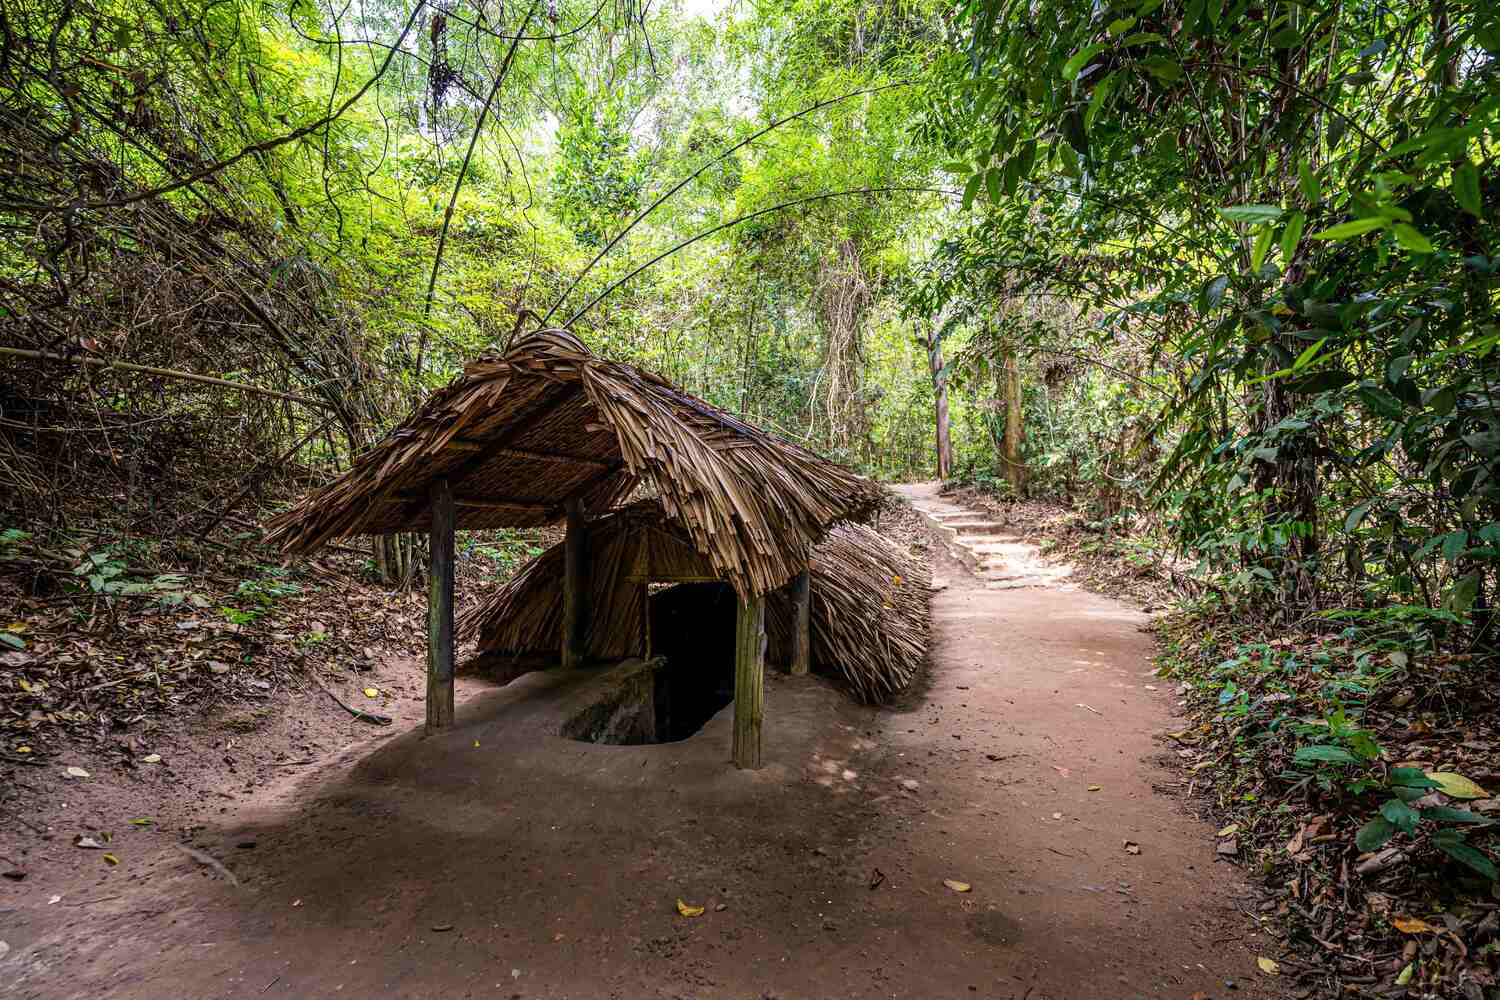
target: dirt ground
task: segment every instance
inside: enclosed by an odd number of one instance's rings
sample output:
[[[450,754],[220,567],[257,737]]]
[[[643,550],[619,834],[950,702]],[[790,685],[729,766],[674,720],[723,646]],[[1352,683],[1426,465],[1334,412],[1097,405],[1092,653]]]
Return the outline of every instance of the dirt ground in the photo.
[[[1215,863],[1213,832],[1175,805],[1180,780],[1152,734],[1172,728],[1173,694],[1150,677],[1151,643],[1138,612],[1066,585],[991,591],[939,552],[933,659],[922,689],[893,710],[858,708],[819,679],[767,678],[764,770],[739,773],[727,764],[731,707],[681,744],[599,747],[554,735],[577,693],[569,677],[533,674],[498,690],[475,680],[462,684],[457,728],[432,739],[422,737],[419,665],[406,659],[381,665],[379,683],[397,694],[392,728],[376,731],[335,711],[259,720],[240,735],[204,730],[162,746],[163,769],[123,775],[99,761],[42,815],[7,818],[0,854],[27,878],[0,882],[0,995],[22,997],[259,997],[764,998],[986,997],[1040,1000],[1110,997],[1273,997],[1273,981],[1255,970],[1261,939],[1235,902],[1248,896],[1233,867]],[[82,830],[110,831],[103,851],[72,846]],[[174,753],[203,755],[173,774]],[[680,915],[677,900],[705,909],[697,918]]]

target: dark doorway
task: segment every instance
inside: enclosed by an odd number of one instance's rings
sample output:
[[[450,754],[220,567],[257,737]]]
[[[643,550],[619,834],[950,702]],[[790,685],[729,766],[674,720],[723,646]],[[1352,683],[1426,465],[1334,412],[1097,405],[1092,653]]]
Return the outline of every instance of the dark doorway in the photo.
[[[730,586],[716,583],[678,584],[652,594],[650,605],[653,661],[660,665],[640,664],[615,670],[601,697],[563,724],[563,736],[589,742],[623,745],[676,742],[696,734],[711,717],[733,701],[733,659],[738,599]]]
[[[658,742],[672,742],[692,736],[717,712],[732,702],[734,693],[734,648],[738,600],[731,586],[722,583],[692,583],[673,586],[651,595],[651,623],[652,655],[665,657],[667,663],[657,672],[655,704]]]

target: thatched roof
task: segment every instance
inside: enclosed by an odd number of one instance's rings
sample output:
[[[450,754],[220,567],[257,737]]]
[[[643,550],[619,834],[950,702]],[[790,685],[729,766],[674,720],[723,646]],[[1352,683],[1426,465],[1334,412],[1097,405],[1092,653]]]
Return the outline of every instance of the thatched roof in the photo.
[[[907,686],[925,657],[929,622],[927,569],[883,537],[863,525],[841,524],[813,549],[811,571],[811,648],[813,668],[838,680],[863,702],[884,702]],[[599,660],[620,659],[640,652],[645,582],[702,581],[721,577],[655,501],[641,501],[590,524],[592,628],[587,638],[586,656]],[[507,583],[458,622],[461,637],[477,639],[482,654],[517,656],[556,655],[561,645],[563,548],[560,543],[536,558]],[[793,626],[791,600],[784,589],[770,594],[767,600],[768,653],[773,661],[789,661]]]
[[[459,529],[538,526],[558,521],[569,498],[580,498],[588,511],[599,512],[618,505],[643,483],[657,492],[668,516],[682,525],[696,549],[744,596],[769,592],[803,568],[808,550],[833,524],[873,506],[879,498],[879,487],[843,468],[750,425],[633,366],[601,359],[565,331],[547,330],[527,336],[502,356],[482,356],[341,476],[269,523],[269,540],[289,551],[308,551],[331,539],[354,535],[426,530],[430,522],[429,489],[438,478],[448,478],[456,499]]]

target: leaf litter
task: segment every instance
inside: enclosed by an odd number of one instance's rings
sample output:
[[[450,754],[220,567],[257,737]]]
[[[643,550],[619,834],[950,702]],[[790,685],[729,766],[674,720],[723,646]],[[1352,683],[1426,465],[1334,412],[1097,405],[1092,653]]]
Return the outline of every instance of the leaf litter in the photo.
[[[1162,674],[1180,683],[1192,724],[1161,736],[1182,767],[1177,786],[1192,808],[1217,823],[1216,856],[1243,868],[1260,889],[1256,924],[1280,949],[1273,961],[1295,997],[1422,997],[1477,1000],[1500,992],[1500,887],[1480,873],[1500,852],[1492,832],[1500,818],[1500,799],[1491,795],[1500,778],[1500,696],[1465,654],[1382,656],[1377,682],[1354,666],[1364,653],[1344,634],[1330,629],[1280,630],[1269,641],[1252,625],[1176,613],[1156,625],[1168,646]],[[1350,790],[1360,757],[1334,735],[1350,719],[1370,741],[1372,783]]]

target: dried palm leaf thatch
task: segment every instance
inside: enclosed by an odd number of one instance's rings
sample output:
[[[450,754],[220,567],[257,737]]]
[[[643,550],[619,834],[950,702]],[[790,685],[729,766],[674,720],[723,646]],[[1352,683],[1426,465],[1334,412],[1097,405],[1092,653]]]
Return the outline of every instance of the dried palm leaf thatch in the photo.
[[[811,651],[813,668],[838,680],[859,701],[872,704],[886,703],[909,686],[926,659],[930,625],[930,572],[927,566],[863,524],[840,524],[815,548],[811,570]],[[789,662],[793,632],[793,605],[785,591],[772,596],[767,605],[767,629],[773,659]]]
[[[863,525],[839,524],[813,550],[810,574],[812,668],[839,681],[858,701],[883,703],[908,686],[925,658],[929,627],[927,567]],[[643,611],[649,582],[704,582],[719,579],[711,562],[696,551],[691,540],[654,499],[628,506],[589,524],[589,544],[592,557],[589,600],[592,612],[586,652],[591,659],[612,660],[642,653],[647,645]],[[564,546],[560,544],[545,552],[459,622],[460,636],[477,640],[482,655],[529,658],[557,653],[561,645]],[[768,654],[773,662],[788,663],[792,646],[793,605],[785,589],[772,592],[767,599]]]
[[[459,529],[538,526],[559,520],[569,499],[580,499],[588,511],[610,510],[643,484],[656,491],[667,516],[682,526],[696,551],[742,596],[764,594],[779,586],[806,565],[807,553],[831,525],[872,508],[882,496],[877,485],[802,448],[769,435],[635,367],[599,358],[564,330],[544,330],[528,336],[502,356],[482,356],[341,476],[269,523],[269,540],[289,551],[308,551],[333,538],[426,529],[430,521],[429,490],[436,479],[447,478],[456,497]]]

